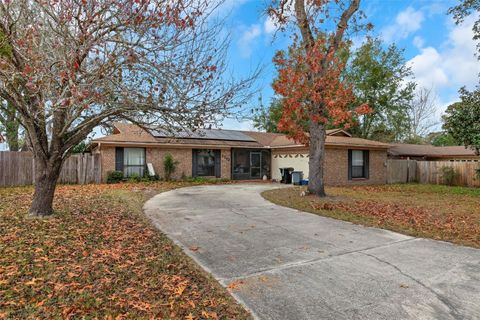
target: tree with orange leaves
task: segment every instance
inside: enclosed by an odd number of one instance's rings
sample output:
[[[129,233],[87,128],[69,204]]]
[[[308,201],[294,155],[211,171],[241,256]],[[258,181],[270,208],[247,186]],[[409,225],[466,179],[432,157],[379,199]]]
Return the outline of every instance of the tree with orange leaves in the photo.
[[[323,171],[325,150],[326,124],[341,125],[347,128],[351,125],[352,119],[355,114],[369,113],[370,109],[367,105],[362,105],[354,110],[348,109],[355,98],[351,88],[342,81],[341,75],[346,65],[337,56],[345,44],[344,37],[350,22],[352,30],[360,28],[359,20],[363,14],[359,11],[360,0],[279,0],[274,2],[269,10],[269,14],[283,30],[287,24],[292,22],[301,35],[294,35],[294,42],[289,48],[288,53],[281,51],[276,54],[274,61],[278,71],[278,76],[273,85],[275,92],[282,97],[283,107],[282,117],[279,123],[279,129],[287,132],[296,141],[309,145],[309,181],[308,192],[318,196],[325,196]],[[340,17],[334,17],[333,12],[341,12]],[[325,30],[333,25],[335,30],[329,32]]]

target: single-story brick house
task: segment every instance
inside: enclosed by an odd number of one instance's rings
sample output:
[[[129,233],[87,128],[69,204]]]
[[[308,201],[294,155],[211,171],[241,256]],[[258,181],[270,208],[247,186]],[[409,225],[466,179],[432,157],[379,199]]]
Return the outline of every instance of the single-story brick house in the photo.
[[[102,177],[105,182],[108,171],[118,170],[123,171],[126,176],[135,173],[142,175],[145,171],[146,164],[151,163],[159,176],[163,177],[163,158],[169,152],[178,163],[174,178],[203,176],[239,180],[262,179],[265,175],[268,179],[281,180],[280,168],[290,167],[297,171],[303,171],[305,177],[308,177],[308,148],[291,140],[285,134],[214,129],[188,134],[178,134],[174,137],[167,133],[157,130],[146,131],[133,124],[115,123],[113,134],[92,141],[92,150],[102,155]],[[386,165],[388,144],[354,137],[341,129],[327,131],[326,150],[325,182],[329,185],[368,184],[384,184],[386,180]]]
[[[388,158],[393,159],[404,159],[424,161],[450,161],[473,162],[480,162],[480,156],[475,154],[474,150],[460,146],[446,146],[442,147],[440,146],[408,144],[391,144],[388,153]]]

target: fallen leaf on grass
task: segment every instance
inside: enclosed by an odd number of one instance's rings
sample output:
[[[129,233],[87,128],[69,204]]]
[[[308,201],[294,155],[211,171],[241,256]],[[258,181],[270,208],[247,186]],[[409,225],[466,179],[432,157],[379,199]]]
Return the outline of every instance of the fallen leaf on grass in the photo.
[[[0,301],[0,318],[28,319],[33,318],[87,318],[95,313],[97,319],[168,319],[199,319],[202,310],[207,310],[209,319],[249,319],[248,314],[234,302],[225,290],[201,271],[166,237],[146,222],[141,212],[142,199],[140,194],[134,195],[130,192],[132,186],[127,184],[110,185],[58,186],[54,206],[57,212],[50,219],[30,219],[27,214],[34,188],[0,188],[0,228],[6,232],[0,234],[0,243],[5,243],[7,249],[0,258],[0,291],[6,286],[12,286],[8,298]],[[187,185],[183,183],[170,184],[160,183],[156,190],[166,190]],[[138,200],[139,210],[129,205]],[[200,247],[194,246],[190,250],[197,251]],[[214,305],[210,302],[214,300],[219,302]]]
[[[38,282],[36,281],[41,281],[44,279],[40,278],[32,278],[31,280],[24,283],[24,285],[31,286],[35,285]]]
[[[189,305],[190,304],[191,307],[194,308],[195,308],[195,303],[193,301],[189,300],[187,301]]]
[[[174,291],[177,296],[177,297],[181,296],[185,289],[186,289],[186,285],[182,285],[178,287],[174,290]]]
[[[206,318],[207,319],[212,319],[217,320],[218,318],[218,317],[217,313],[213,312],[202,311],[202,316]]]

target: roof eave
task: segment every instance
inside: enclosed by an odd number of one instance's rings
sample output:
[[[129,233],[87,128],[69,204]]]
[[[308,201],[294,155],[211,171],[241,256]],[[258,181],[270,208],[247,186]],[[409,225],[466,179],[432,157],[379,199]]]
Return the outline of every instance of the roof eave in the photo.
[[[352,144],[342,144],[330,143],[326,143],[325,146],[328,147],[334,146],[343,147],[351,147],[369,149],[387,149],[390,147],[387,145],[372,145]],[[300,144],[296,144],[298,145],[289,145],[273,146],[268,147],[272,149],[295,148],[307,148],[307,146]]]
[[[130,145],[152,147],[175,147],[182,148],[180,147],[189,148],[198,148],[205,147],[212,148],[212,147],[221,149],[232,148],[249,148],[264,149],[268,147],[257,145],[259,146],[252,145],[248,146],[242,145],[224,145],[202,144],[195,144],[173,143],[146,142],[121,141],[114,141],[102,140],[100,141],[92,141],[92,143],[100,143],[105,146],[120,145]]]

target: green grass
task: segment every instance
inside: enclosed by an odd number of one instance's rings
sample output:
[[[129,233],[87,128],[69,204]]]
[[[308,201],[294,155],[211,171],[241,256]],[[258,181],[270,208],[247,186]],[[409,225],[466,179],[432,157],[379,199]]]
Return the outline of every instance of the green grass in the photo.
[[[449,195],[453,195],[457,194],[459,195],[476,196],[480,196],[480,188],[475,188],[456,186],[439,185],[429,184],[394,184],[389,186],[386,190],[392,190],[396,188],[399,191],[413,192],[426,193],[432,193]]]

